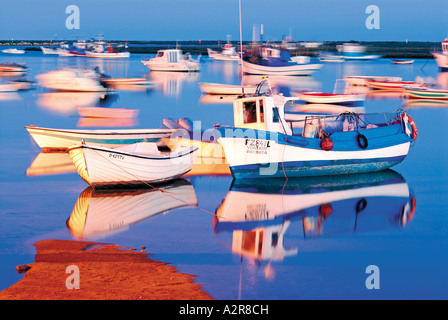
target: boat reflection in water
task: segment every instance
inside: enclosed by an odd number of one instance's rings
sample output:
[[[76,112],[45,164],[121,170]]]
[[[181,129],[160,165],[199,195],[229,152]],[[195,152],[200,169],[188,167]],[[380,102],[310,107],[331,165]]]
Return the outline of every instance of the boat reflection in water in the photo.
[[[60,174],[75,173],[76,169],[68,153],[66,152],[40,152],[34,159],[26,171],[26,176],[32,176],[51,175]]]
[[[80,195],[66,224],[68,228],[74,236],[80,239],[95,239],[128,229],[129,226],[159,214],[178,208],[192,206],[197,206],[197,200],[195,191],[191,183],[183,179],[179,179],[174,182],[153,188],[102,189],[98,190],[91,187],[86,188]]]
[[[48,92],[44,93],[40,93],[36,101],[37,105],[55,114],[70,116],[77,115],[77,107],[88,107],[99,106],[103,107],[110,106],[113,102],[117,100],[118,96],[117,94],[107,94],[95,92]]]
[[[173,96],[177,97],[181,94],[182,88],[182,83],[192,83],[198,80],[200,74],[196,72],[180,72],[158,71],[152,71],[146,76],[154,85],[155,89],[161,93],[166,96]]]
[[[401,175],[390,169],[382,172],[341,176],[328,176],[288,179],[246,179],[234,180],[229,192],[217,210],[213,222],[215,234],[227,231],[233,232],[232,252],[259,262],[266,261],[282,261],[284,257],[297,254],[298,249],[284,249],[283,239],[291,223],[298,222],[302,226],[298,228],[304,238],[329,236],[382,229],[385,226],[402,227],[411,220],[416,208],[415,198],[410,191],[406,182]]]

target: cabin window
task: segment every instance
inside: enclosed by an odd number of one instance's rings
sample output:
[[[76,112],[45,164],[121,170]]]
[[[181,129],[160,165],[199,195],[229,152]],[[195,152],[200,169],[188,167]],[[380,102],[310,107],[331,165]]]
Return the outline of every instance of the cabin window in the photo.
[[[264,122],[264,113],[263,104],[263,100],[259,100],[259,104],[260,116],[260,122]]]
[[[272,119],[273,123],[278,123],[279,121],[279,112],[278,107],[273,107],[275,108],[272,108],[273,113],[273,117]]]
[[[243,122],[246,123],[253,123],[257,122],[256,107],[256,101],[250,101],[248,102],[244,102],[243,105]]]
[[[174,63],[178,62],[178,57],[177,52],[170,52],[170,62]]]
[[[164,54],[164,52],[158,52],[157,55],[157,57],[162,57]]]

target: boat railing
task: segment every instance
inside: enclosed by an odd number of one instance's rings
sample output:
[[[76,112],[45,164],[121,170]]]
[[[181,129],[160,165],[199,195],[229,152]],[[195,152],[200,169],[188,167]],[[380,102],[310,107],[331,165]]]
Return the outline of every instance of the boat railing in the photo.
[[[302,134],[304,137],[315,138],[324,136],[328,136],[336,132],[364,130],[395,125],[402,122],[402,111],[399,110],[394,113],[389,112],[368,114],[347,112],[339,115],[314,115],[305,117]]]

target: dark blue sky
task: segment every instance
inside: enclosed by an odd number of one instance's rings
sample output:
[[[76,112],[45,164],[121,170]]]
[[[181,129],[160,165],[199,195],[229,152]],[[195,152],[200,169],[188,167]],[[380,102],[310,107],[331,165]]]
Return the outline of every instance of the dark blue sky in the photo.
[[[69,0],[13,0],[3,2],[0,11],[0,40],[21,39],[54,39],[56,34],[59,39],[88,39],[102,34],[106,40],[207,40],[226,39],[227,34],[231,35],[232,40],[239,40],[238,0]],[[439,41],[448,36],[448,0],[268,0],[242,0],[242,12],[243,40],[250,40],[252,36],[252,26],[263,24],[266,40],[279,40],[292,30],[293,40],[318,41],[332,40],[401,41]],[[65,23],[68,16],[64,11],[68,5],[77,5],[80,10],[80,30],[70,30],[66,28]],[[380,10],[380,30],[368,30],[364,24],[368,16],[365,12],[368,5],[377,5]]]

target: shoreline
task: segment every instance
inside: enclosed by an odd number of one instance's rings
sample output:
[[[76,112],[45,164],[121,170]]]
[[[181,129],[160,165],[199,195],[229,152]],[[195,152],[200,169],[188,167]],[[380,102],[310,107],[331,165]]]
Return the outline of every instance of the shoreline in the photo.
[[[35,262],[17,267],[18,272],[25,272],[25,276],[20,281],[0,292],[0,300],[214,300],[211,296],[202,289],[201,285],[193,281],[195,276],[181,273],[174,267],[166,263],[150,259],[147,252],[124,249],[117,245],[92,242],[65,240],[44,240],[35,243],[36,251]],[[76,274],[67,271],[69,266],[76,266],[79,271],[79,288],[68,288],[67,280]]]
[[[382,58],[395,58],[434,59],[430,52],[441,48],[441,42],[430,42],[412,41],[408,42],[390,41],[359,41],[358,43],[367,47],[367,54],[375,54],[382,55]],[[223,40],[167,41],[129,41],[115,40],[105,42],[112,43],[128,43],[128,52],[138,54],[155,54],[158,50],[178,47],[184,51],[194,55],[208,55],[207,48],[217,50],[228,41]],[[319,47],[310,47],[300,46],[295,49],[291,50],[291,55],[303,55],[315,57],[322,51],[334,53],[337,52],[336,46],[349,41],[323,41]],[[0,47],[7,46],[25,47],[24,50],[29,51],[41,51],[40,46],[56,46],[56,43],[45,40],[34,41],[30,40],[13,42],[5,40],[0,40]],[[239,41],[229,41],[235,46],[239,46]],[[57,42],[73,42],[73,40],[61,40]],[[252,42],[247,41],[243,41],[243,45],[248,45]]]

